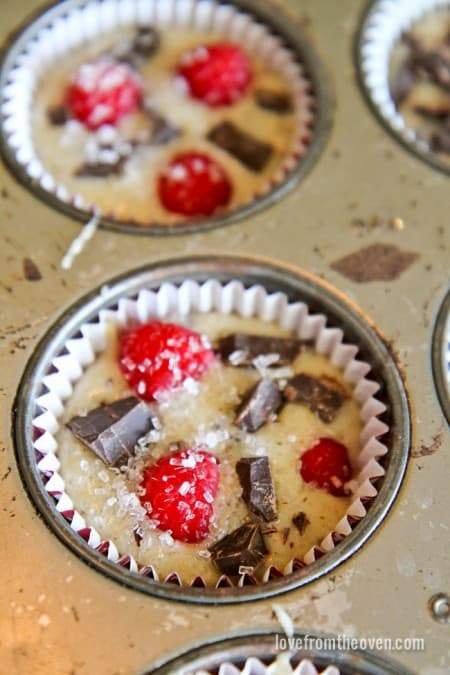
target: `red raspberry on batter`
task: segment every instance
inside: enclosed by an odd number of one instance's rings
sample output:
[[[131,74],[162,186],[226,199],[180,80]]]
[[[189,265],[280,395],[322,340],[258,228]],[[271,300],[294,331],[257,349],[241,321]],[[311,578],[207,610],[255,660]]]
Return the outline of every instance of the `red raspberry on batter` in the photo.
[[[140,398],[151,401],[161,393],[179,387],[189,378],[198,380],[214,360],[214,353],[203,336],[180,325],[156,321],[152,321],[128,331],[121,336],[119,346],[119,363],[125,377],[132,388]]]
[[[225,106],[233,103],[244,96],[249,86],[253,76],[251,64],[246,54],[239,46],[232,43],[219,43],[206,46],[200,46],[182,56],[177,69],[178,73],[185,81],[191,96],[202,101],[210,107]]]
[[[351,473],[351,468],[347,448],[343,445],[330,438],[321,438],[313,447],[304,452],[301,458],[301,467],[300,472],[303,479],[307,483],[313,483],[335,496],[345,496],[346,492],[344,484],[350,479]]]
[[[140,498],[142,503],[148,510],[149,517],[157,522],[159,529],[170,532],[174,539],[190,543],[200,542],[208,536],[211,521],[213,514],[214,501],[218,490],[219,472],[216,458],[209,452],[192,449],[188,449],[166,456],[145,470],[141,486],[146,491]]]
[[[123,116],[136,110],[139,106],[142,90],[138,79],[134,72],[127,64],[104,61],[93,63],[88,63],[81,65],[74,75],[67,91],[66,102],[71,114],[88,128],[94,130],[103,125],[116,125]]]
[[[190,151],[177,154],[159,177],[159,197],[164,207],[169,211],[188,216],[209,216],[228,203],[231,197],[232,189],[231,182],[221,165],[204,153]]]

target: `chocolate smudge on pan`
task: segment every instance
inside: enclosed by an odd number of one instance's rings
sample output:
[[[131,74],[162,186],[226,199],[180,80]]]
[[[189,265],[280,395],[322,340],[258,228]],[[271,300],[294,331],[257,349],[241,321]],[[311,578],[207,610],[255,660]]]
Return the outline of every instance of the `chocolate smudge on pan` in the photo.
[[[31,281],[33,282],[38,281],[42,279],[42,275],[38,267],[34,261],[28,257],[24,257],[23,260],[23,271],[24,277],[27,281]]]
[[[411,452],[411,458],[419,458],[431,455],[438,451],[442,447],[443,441],[443,432],[441,431],[433,436],[431,443],[427,444],[421,444],[417,450]]]
[[[402,250],[395,245],[378,243],[375,243],[358,250],[331,263],[331,268],[349,279],[358,283],[364,283],[374,281],[394,281],[420,257],[419,253]]]

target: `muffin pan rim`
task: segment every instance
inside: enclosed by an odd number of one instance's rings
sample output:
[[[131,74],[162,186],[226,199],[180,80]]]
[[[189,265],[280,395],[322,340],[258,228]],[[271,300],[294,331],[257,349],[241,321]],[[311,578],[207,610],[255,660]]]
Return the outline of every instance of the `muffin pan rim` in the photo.
[[[210,637],[205,640],[199,640],[184,646],[180,649],[165,656],[156,661],[148,667],[138,671],[137,675],[169,675],[177,671],[173,669],[184,665],[186,658],[192,657],[192,663],[193,667],[212,668],[217,668],[218,659],[223,653],[225,662],[229,662],[230,658],[238,658],[239,662],[251,657],[264,658],[275,656],[279,653],[275,650],[276,638],[286,639],[286,634],[281,630],[263,626],[247,630],[229,632]],[[301,658],[316,659],[320,668],[325,667],[327,663],[319,663],[323,658],[325,662],[328,658],[337,659],[332,665],[338,666],[364,665],[375,669],[364,672],[376,675],[414,675],[413,671],[409,670],[396,661],[387,658],[383,655],[366,650],[357,650],[334,652],[330,650],[323,650],[306,649],[297,652]],[[294,627],[294,639],[325,639],[335,637],[331,633]],[[259,650],[257,654],[248,654],[248,647]]]
[[[181,257],[152,263],[124,273],[108,281],[79,298],[56,318],[37,344],[23,372],[13,405],[12,434],[21,478],[32,501],[48,527],[80,558],[114,580],[138,590],[167,599],[186,601],[202,604],[225,604],[263,599],[306,585],[332,570],[358,550],[379,526],[390,509],[400,488],[407,465],[410,440],[410,417],[407,396],[399,369],[387,345],[361,310],[328,284],[297,268],[267,258],[229,255],[202,255],[191,257]],[[67,338],[76,334],[78,325],[94,317],[100,309],[127,295],[131,295],[142,287],[154,288],[166,281],[177,283],[188,277],[203,281],[215,276],[219,281],[240,278],[246,274],[250,285],[258,281],[267,287],[302,294],[307,302],[318,290],[325,291],[320,305],[330,318],[337,310],[351,328],[365,347],[373,342],[373,364],[376,355],[382,371],[387,362],[383,377],[392,405],[393,427],[397,432],[391,444],[388,464],[378,497],[356,529],[334,549],[307,567],[292,574],[260,585],[229,589],[198,589],[149,580],[118,565],[88,546],[59,513],[50,504],[34,460],[35,451],[31,442],[32,424],[40,384],[52,358],[60,351]],[[107,304],[100,291],[106,285],[114,285],[114,292],[109,294]]]
[[[440,160],[437,154],[420,146],[420,139],[414,138],[412,141],[406,134],[406,132],[395,129],[380,107],[374,100],[365,76],[363,67],[362,48],[367,41],[365,34],[370,25],[370,21],[375,15],[378,8],[385,0],[369,0],[367,5],[359,18],[359,25],[355,32],[353,43],[353,58],[355,65],[356,73],[360,91],[367,105],[380,125],[388,132],[390,136],[413,156],[423,161],[430,167],[446,175],[450,176],[450,164]],[[425,7],[424,14],[428,11]]]
[[[293,52],[305,66],[307,79],[311,82],[314,94],[314,123],[312,137],[305,153],[282,182],[266,193],[247,204],[211,217],[182,221],[169,225],[155,223],[146,225],[127,220],[118,220],[105,216],[101,217],[99,226],[114,232],[155,236],[168,236],[205,232],[236,223],[254,215],[282,199],[297,187],[313,168],[325,148],[330,137],[334,119],[335,97],[330,77],[315,44],[296,16],[285,7],[281,7],[275,0],[230,0],[238,10],[248,13],[271,28]],[[52,0],[24,21],[5,42],[0,49],[0,107],[4,100],[2,92],[8,80],[8,76],[17,58],[23,51],[29,41],[48,24],[47,14],[54,12],[54,18],[65,14],[62,5],[69,5],[73,9],[89,4],[89,0]],[[10,147],[3,126],[5,118],[0,112],[0,156],[13,177],[36,197],[57,211],[82,223],[88,222],[94,216],[92,211],[81,209],[49,192],[28,174],[23,164],[16,159],[14,149]]]
[[[434,325],[431,344],[431,349],[432,375],[436,392],[441,408],[443,415],[450,425],[450,372],[444,372],[446,365],[444,362],[444,351],[447,347],[447,343],[450,339],[450,287],[449,287],[440,302]],[[449,363],[446,367],[450,367]]]

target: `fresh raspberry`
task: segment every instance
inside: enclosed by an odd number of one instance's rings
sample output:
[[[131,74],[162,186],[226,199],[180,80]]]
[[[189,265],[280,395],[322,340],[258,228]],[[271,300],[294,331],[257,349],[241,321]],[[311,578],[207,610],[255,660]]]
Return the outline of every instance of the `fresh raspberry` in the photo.
[[[232,190],[231,183],[223,168],[214,160],[202,153],[196,152],[184,152],[176,155],[159,178],[159,194],[161,202],[168,211],[188,216],[208,216],[229,202]]]
[[[302,454],[301,459],[301,468],[300,472],[303,479],[306,483],[313,483],[335,496],[343,496],[347,494],[344,483],[349,480],[351,473],[351,466],[349,461],[347,448],[343,445],[329,438],[321,438],[315,445]]]
[[[207,369],[214,359],[214,353],[201,335],[180,325],[152,321],[129,331],[122,335],[119,346],[119,362],[125,377],[138,396],[149,401],[153,400],[159,393],[179,387],[189,378],[198,380]]]
[[[66,102],[73,116],[85,125],[88,129],[94,130],[103,125],[116,125],[123,116],[136,110],[139,105],[141,94],[141,87],[137,77],[131,68],[127,64],[102,61],[82,64],[74,75],[68,88]]]
[[[248,58],[243,50],[238,46],[232,43],[219,43],[211,45],[198,47],[186,53],[181,57],[178,67],[178,73],[185,81],[191,96],[202,101],[210,107],[230,105],[244,96],[252,79],[252,68]]]
[[[210,452],[188,449],[166,456],[145,470],[142,485],[145,493],[140,496],[142,504],[148,509],[149,517],[157,522],[158,529],[170,532],[174,539],[191,543],[199,542],[207,537],[213,513],[214,501],[218,491],[219,473],[216,459]]]

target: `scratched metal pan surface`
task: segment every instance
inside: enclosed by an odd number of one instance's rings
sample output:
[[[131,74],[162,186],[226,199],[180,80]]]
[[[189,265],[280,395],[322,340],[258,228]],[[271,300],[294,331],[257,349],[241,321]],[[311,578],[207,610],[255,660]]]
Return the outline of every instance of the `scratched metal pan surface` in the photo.
[[[438,313],[448,289],[450,251],[448,178],[408,152],[379,123],[368,106],[358,83],[355,53],[358,31],[368,5],[362,0],[292,0],[284,3],[302,21],[330,75],[337,101],[331,134],[324,152],[299,187],[269,207],[223,229],[168,238],[146,238],[100,230],[67,272],[59,264],[81,225],[36,199],[1,165],[0,170],[0,228],[2,263],[0,282],[1,389],[0,448],[1,508],[0,673],[57,673],[133,675],[170,654],[227,633],[278,625],[272,615],[272,599],[226,606],[195,606],[148,596],[116,583],[82,562],[49,531],[26,495],[15,458],[11,433],[11,409],[23,368],[41,337],[61,312],[108,278],[165,258],[212,253],[266,256],[321,277],[357,304],[389,341],[406,379],[412,418],[412,441],[405,481],[383,525],[359,551],[327,576],[277,598],[277,603],[290,614],[299,629],[362,636],[424,637],[425,651],[399,651],[388,655],[405,668],[426,675],[444,675],[450,668],[448,645],[450,632],[444,595],[449,593],[448,477],[450,468],[450,436],[435,385],[432,362],[432,338]],[[5,42],[9,33],[40,7],[38,0],[19,0],[1,5],[0,37]]]

